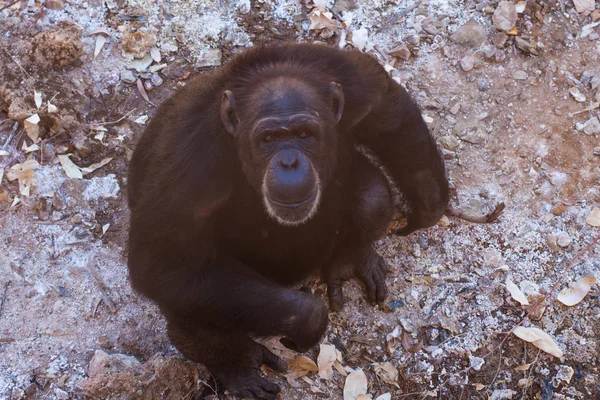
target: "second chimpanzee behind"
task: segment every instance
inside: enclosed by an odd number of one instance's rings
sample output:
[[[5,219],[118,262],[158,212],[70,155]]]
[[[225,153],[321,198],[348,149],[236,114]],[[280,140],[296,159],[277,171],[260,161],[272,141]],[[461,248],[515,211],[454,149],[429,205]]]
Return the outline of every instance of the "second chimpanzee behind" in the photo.
[[[373,241],[385,234],[393,215],[393,202],[385,177],[355,146],[364,145],[376,155],[410,204],[407,225],[397,233],[404,235],[436,223],[447,207],[448,189],[442,160],[417,107],[403,88],[390,78],[376,60],[360,52],[348,52],[322,46],[289,44],[253,48],[235,57],[229,64],[211,74],[199,77],[162,104],[137,146],[130,165],[129,200],[132,213],[129,249],[130,278],[135,288],[155,301],[168,320],[170,339],[186,357],[204,363],[223,385],[243,397],[275,398],[280,388],[259,375],[260,363],[284,370],[285,363],[251,338],[262,336],[283,335],[287,345],[303,352],[319,342],[327,327],[328,309],[323,301],[309,292],[288,287],[319,271],[328,286],[330,308],[338,310],[343,306],[342,281],[355,277],[363,281],[369,302],[383,302],[387,293],[385,282],[386,262],[373,250]]]

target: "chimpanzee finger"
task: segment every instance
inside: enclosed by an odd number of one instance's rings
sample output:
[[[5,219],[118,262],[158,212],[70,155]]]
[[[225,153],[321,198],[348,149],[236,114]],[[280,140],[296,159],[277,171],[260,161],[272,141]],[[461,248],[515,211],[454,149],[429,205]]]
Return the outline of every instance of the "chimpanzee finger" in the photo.
[[[343,284],[341,279],[330,279],[327,283],[327,291],[331,310],[335,312],[340,311],[343,307]]]
[[[279,340],[281,344],[282,344],[287,348],[291,350],[296,351],[298,352],[298,348],[295,342],[292,340],[286,337],[283,337]]]
[[[364,284],[365,285],[365,289],[369,303],[374,304],[375,304],[376,300],[376,293],[377,287],[372,275],[373,274],[367,274],[369,275],[364,275],[361,277]]]
[[[262,363],[263,363],[274,370],[282,373],[287,371],[287,364],[280,358],[274,354],[265,347],[262,347]]]
[[[382,272],[383,270],[384,275],[390,272],[390,267],[383,257],[379,259],[379,266],[381,270]]]
[[[278,386],[264,379],[260,378],[261,379],[260,386],[252,386],[250,389],[254,397],[260,399],[275,400],[280,390]],[[260,387],[266,383],[265,382],[276,387],[276,391],[271,391],[265,387]]]
[[[385,280],[385,275],[383,271],[378,270],[373,276],[374,281],[377,288],[376,295],[376,300],[379,305],[384,302],[386,298],[388,293],[387,286]]]
[[[406,236],[412,233],[418,229],[415,228],[410,226],[410,224],[408,224],[403,227],[397,229],[395,233],[397,235],[402,236]]]
[[[312,294],[312,291],[310,287],[306,285],[304,285],[300,287],[299,290],[306,293],[311,294]]]

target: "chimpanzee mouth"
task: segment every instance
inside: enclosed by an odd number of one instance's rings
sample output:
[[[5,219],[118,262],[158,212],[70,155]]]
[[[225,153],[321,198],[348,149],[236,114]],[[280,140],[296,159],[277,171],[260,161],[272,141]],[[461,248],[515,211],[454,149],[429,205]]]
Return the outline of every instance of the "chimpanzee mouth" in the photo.
[[[320,202],[321,192],[319,185],[317,184],[315,189],[310,196],[300,202],[290,203],[281,202],[274,199],[269,195],[267,190],[264,190],[263,197],[263,201],[267,214],[274,219],[280,224],[286,226],[297,226],[304,223],[313,217],[316,213]]]

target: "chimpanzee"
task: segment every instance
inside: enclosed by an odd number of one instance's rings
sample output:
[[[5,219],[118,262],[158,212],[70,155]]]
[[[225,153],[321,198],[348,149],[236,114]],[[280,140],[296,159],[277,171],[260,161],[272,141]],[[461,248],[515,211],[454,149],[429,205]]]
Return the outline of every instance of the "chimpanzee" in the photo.
[[[244,397],[275,399],[280,388],[259,375],[260,364],[284,371],[285,363],[252,338],[281,335],[283,344],[303,352],[318,343],[327,328],[329,308],[309,290],[291,287],[318,271],[326,283],[331,310],[340,310],[343,304],[342,281],[355,277],[363,283],[370,303],[383,303],[387,294],[385,277],[389,267],[373,248],[373,242],[385,234],[393,217],[394,204],[386,176],[357,147],[366,147],[376,156],[410,205],[405,226],[396,232],[402,236],[437,223],[448,203],[448,187],[442,160],[420,112],[403,87],[396,83],[374,58],[357,51],[345,51],[315,44],[281,44],[255,47],[235,56],[228,64],[210,74],[197,77],[162,104],[137,145],[130,164],[128,195],[132,215],[129,242],[129,271],[133,287],[156,302],[167,319],[170,340],[187,358],[203,363],[228,390]]]

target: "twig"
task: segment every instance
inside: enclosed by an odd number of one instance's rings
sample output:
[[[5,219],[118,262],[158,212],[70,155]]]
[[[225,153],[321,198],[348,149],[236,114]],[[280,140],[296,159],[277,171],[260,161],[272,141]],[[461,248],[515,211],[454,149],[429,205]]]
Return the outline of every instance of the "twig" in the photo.
[[[112,313],[114,313],[117,311],[116,307],[114,303],[109,296],[107,292],[107,288],[103,282],[100,276],[91,264],[87,264],[87,268],[93,277],[100,291],[103,300],[106,304]]]
[[[1,318],[3,310],[7,296],[8,289],[12,282],[10,280],[6,282],[4,286],[3,293],[2,297],[0,301],[0,318]]]
[[[4,51],[12,60],[21,70],[27,77],[31,78],[31,76],[22,66],[5,48]]]
[[[120,122],[130,115],[135,111],[136,111],[136,107],[125,114],[120,118],[118,120],[105,122],[101,122],[85,124],[82,126],[94,126],[111,125],[116,124]]]
[[[597,103],[594,103],[588,107],[584,109],[573,113],[573,115],[576,115],[584,113],[590,111],[592,111],[597,108],[600,108],[600,102],[595,102]]]
[[[4,11],[4,10],[13,6],[21,0],[15,0],[11,2],[10,2],[6,5],[1,8],[0,7],[0,12]]]
[[[15,121],[15,122],[9,135],[9,136],[4,144],[1,149],[4,150],[5,150],[8,145],[16,133],[17,130],[19,125],[18,121]]]
[[[490,223],[496,220],[503,212],[505,208],[505,204],[502,202],[497,204],[493,211],[487,214],[479,216],[475,216],[469,215],[461,211],[451,207],[447,209],[449,215],[469,222],[478,223]]]

